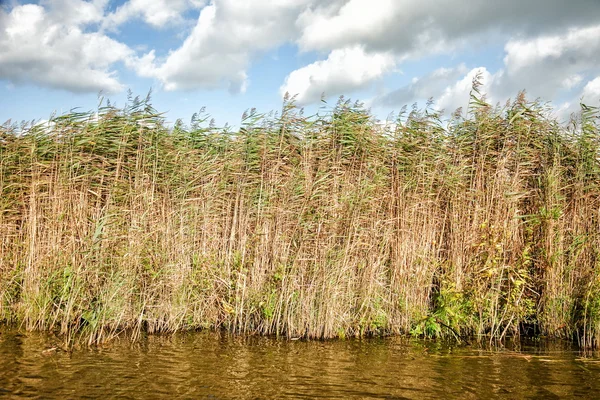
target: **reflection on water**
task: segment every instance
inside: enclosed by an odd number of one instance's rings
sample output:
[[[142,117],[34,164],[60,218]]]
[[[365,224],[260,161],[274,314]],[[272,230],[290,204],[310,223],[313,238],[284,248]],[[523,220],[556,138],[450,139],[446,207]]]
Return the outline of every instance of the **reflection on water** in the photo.
[[[520,350],[487,351],[471,347],[456,349],[398,338],[318,342],[288,341],[254,337],[246,338],[210,333],[181,334],[170,337],[149,337],[136,344],[118,341],[105,348],[68,353],[52,349],[56,340],[46,335],[5,331],[0,333],[0,397],[77,398],[203,398],[218,399],[241,398],[255,399],[304,398],[372,398],[395,399],[455,398],[465,399],[508,398],[534,398],[547,399],[573,397],[595,398],[600,392],[600,359],[582,358],[578,352],[559,343],[522,346]]]

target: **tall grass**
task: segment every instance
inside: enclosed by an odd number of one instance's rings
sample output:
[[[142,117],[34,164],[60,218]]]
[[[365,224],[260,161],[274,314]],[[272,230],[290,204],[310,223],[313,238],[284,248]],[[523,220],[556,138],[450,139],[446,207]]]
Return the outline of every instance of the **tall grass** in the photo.
[[[430,107],[402,112],[395,123],[382,128],[361,105],[342,100],[318,115],[306,116],[288,99],[279,115],[245,114],[241,129],[217,128],[195,115],[189,127],[179,122],[170,130],[148,100],[133,99],[122,110],[106,104],[93,113],[72,113],[52,119],[51,123],[24,130],[7,124],[0,131],[0,319],[34,329],[59,331],[69,340],[80,334],[91,343],[106,340],[122,332],[168,332],[197,328],[226,329],[233,332],[323,338],[386,334],[469,337],[493,341],[531,329],[546,335],[578,339],[582,346],[597,347],[600,336],[600,187],[598,110],[586,106],[567,128],[552,119],[544,103],[527,101],[523,94],[503,107],[490,107],[475,87],[466,117],[457,112],[448,122]]]

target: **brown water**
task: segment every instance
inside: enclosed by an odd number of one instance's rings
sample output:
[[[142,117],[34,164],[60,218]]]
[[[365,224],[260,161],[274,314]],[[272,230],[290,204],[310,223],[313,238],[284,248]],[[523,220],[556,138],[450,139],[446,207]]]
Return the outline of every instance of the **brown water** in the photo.
[[[52,349],[59,343],[56,338],[40,334],[0,331],[0,397],[11,398],[27,397],[60,399],[69,398],[185,398],[235,399],[328,398],[441,399],[536,398],[543,399],[566,398],[600,398],[600,359],[583,357],[578,351],[562,343],[520,345],[519,349],[488,351],[473,347],[453,348],[432,343],[396,338],[318,342],[289,341],[254,337],[246,338],[210,333],[183,334],[170,337],[149,337],[134,345],[122,339],[102,349],[81,349],[70,353]]]

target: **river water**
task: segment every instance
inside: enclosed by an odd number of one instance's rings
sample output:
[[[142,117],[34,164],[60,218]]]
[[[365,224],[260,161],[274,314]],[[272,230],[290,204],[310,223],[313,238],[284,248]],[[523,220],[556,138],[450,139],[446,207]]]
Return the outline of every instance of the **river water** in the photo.
[[[167,337],[150,336],[133,344],[125,339],[116,340],[103,347],[78,349],[71,352],[61,351],[58,339],[48,335],[10,331],[0,331],[0,398],[41,398],[45,399],[96,398],[150,399],[155,398],[210,399],[355,398],[406,399],[482,399],[497,398],[516,399],[600,398],[600,359],[584,355],[569,345],[559,342],[520,343],[509,348],[487,350],[476,346],[453,347],[437,343],[396,338],[326,341],[291,341],[260,337],[242,337],[208,332],[181,334]]]

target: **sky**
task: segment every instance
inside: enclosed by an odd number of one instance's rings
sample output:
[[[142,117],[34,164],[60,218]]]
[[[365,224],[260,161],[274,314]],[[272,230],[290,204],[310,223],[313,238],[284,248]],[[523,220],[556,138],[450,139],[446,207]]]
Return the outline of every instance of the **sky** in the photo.
[[[459,107],[467,107],[473,77],[479,75],[489,102],[503,104],[525,89],[529,98],[550,101],[558,117],[564,120],[583,103],[600,105],[600,0],[319,0],[46,0],[34,1],[0,0],[0,121],[46,120],[54,113],[59,115],[77,107],[82,111],[95,109],[101,96],[120,106],[125,103],[128,90],[143,97],[151,88],[153,104],[171,123],[180,117],[185,121],[202,108],[220,124],[238,125],[244,110],[255,107],[262,113],[280,109],[285,92],[295,96],[297,104],[311,110],[319,108],[322,99],[333,105],[340,95],[363,102],[382,121],[405,106],[434,99],[434,106],[450,114]]]

